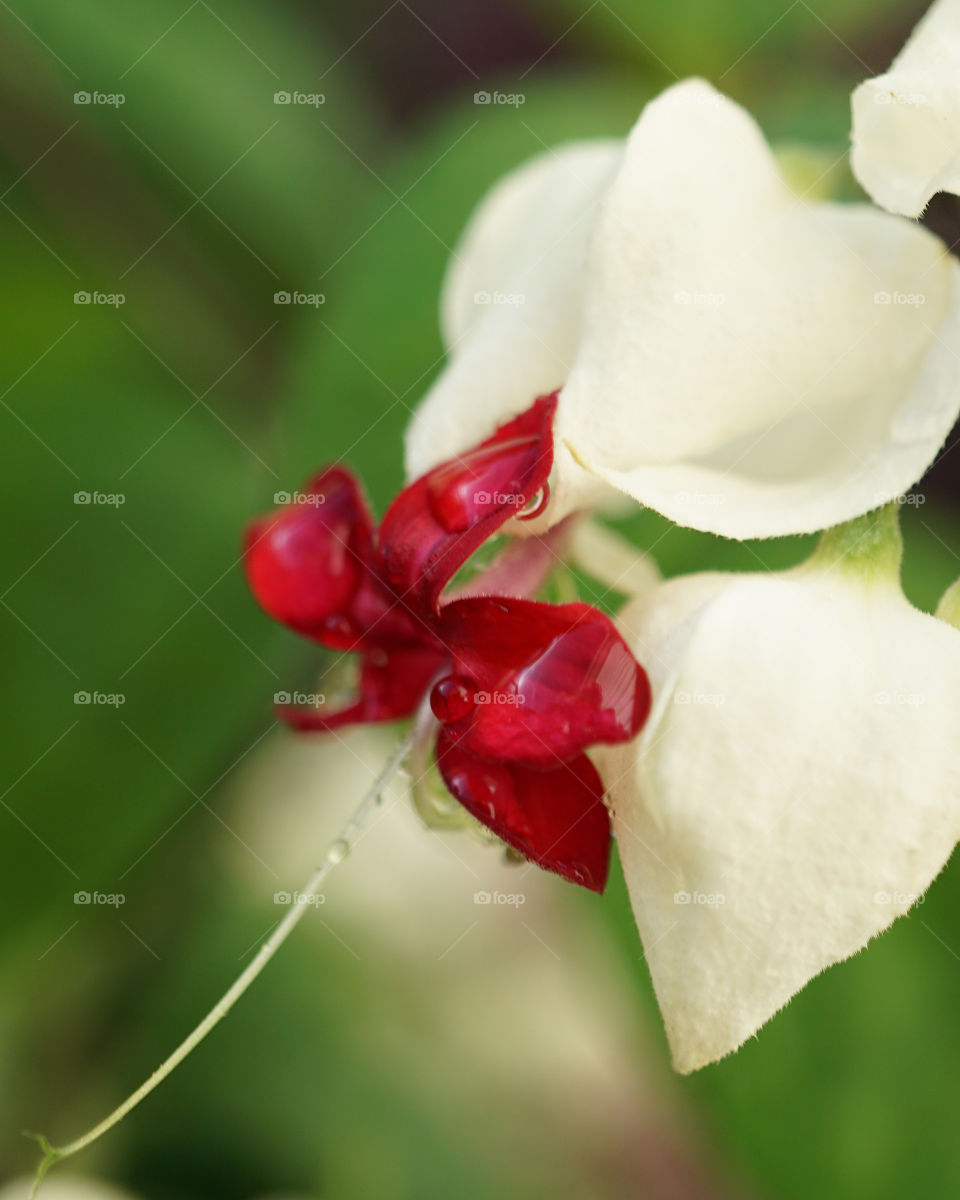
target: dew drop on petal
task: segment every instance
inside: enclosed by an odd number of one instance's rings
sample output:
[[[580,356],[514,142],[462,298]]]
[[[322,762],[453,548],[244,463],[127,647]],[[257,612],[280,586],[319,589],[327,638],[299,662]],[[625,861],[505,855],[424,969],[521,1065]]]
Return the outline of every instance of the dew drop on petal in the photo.
[[[347,615],[340,613],[335,613],[326,617],[323,622],[323,631],[326,636],[346,639],[356,637],[356,627]]]
[[[525,521],[534,519],[543,513],[549,502],[550,494],[549,484],[545,483],[531,498],[527,503],[517,514],[517,519]]]
[[[430,698],[431,709],[438,720],[445,724],[458,721],[467,716],[472,712],[476,702],[476,686],[475,682],[463,676],[451,675],[439,681],[433,688]]]
[[[579,863],[558,861],[553,868],[572,881],[583,886],[591,887],[593,883],[593,878],[592,873]]]
[[[501,440],[466,453],[430,474],[427,484],[428,502],[435,517],[447,532],[463,532],[491,514],[519,499],[518,490],[537,453],[538,439],[535,435]]]

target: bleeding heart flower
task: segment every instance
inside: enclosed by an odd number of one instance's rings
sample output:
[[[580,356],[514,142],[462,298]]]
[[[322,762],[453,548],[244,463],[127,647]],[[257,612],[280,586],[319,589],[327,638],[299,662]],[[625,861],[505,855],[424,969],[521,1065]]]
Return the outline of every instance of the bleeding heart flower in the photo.
[[[734,1051],[819,972],[857,952],[919,899],[944,866],[960,836],[960,633],[950,624],[913,608],[899,588],[900,532],[892,508],[826,534],[815,557],[798,569],[775,575],[692,575],[672,580],[625,610],[620,621],[630,647],[651,664],[655,709],[638,741],[597,753],[598,766],[609,787],[618,849],[677,1070],[689,1072]],[[940,611],[958,616],[954,588]]]
[[[954,0],[938,0],[929,9],[885,74],[862,82],[852,96],[853,131],[852,166],[858,180],[876,203],[892,212],[914,217],[919,217],[934,194],[943,190],[960,196],[960,5]]]
[[[823,529],[866,512],[908,490],[930,465],[960,411],[960,268],[933,234],[862,204],[809,203],[788,188],[757,125],[746,112],[701,81],[679,83],[648,104],[626,142],[587,143],[553,150],[506,176],[476,211],[450,263],[443,302],[443,330],[451,359],[411,421],[406,444],[408,472],[415,476],[459,452],[540,394],[560,387],[550,501],[535,530],[620,492],[682,524],[736,538],[776,536]]]
[[[593,890],[602,891],[608,871],[610,824],[599,776],[584,751],[589,746],[634,738],[646,718],[650,701],[647,677],[608,618],[585,604],[554,606],[523,598],[539,589],[555,560],[557,535],[517,541],[468,585],[446,597],[443,589],[469,557],[510,519],[536,513],[543,502],[552,463],[554,396],[547,396],[458,459],[440,465],[399,493],[385,515],[378,535],[357,483],[342,467],[321,473],[288,505],[251,525],[246,541],[246,571],[255,596],[270,615],[330,649],[356,651],[361,657],[359,697],[339,712],[285,707],[280,715],[300,730],[328,730],[354,722],[394,720],[413,714],[429,697],[439,770],[449,790],[471,814],[531,860]]]

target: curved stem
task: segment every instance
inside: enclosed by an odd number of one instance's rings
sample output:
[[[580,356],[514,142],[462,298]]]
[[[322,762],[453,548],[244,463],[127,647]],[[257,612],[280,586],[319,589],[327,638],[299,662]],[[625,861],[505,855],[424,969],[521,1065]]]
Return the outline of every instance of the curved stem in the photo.
[[[308,905],[295,903],[251,961],[215,1006],[148,1079],[108,1116],[80,1137],[63,1146],[53,1147],[43,1135],[31,1134],[43,1150],[43,1158],[37,1169],[31,1193],[33,1200],[46,1173],[55,1162],[73,1156],[97,1140],[117,1124],[169,1075],[222,1019],[258,976],[301,919]],[[400,742],[338,837],[330,845],[322,861],[301,889],[301,895],[309,896],[315,893],[331,870],[347,856],[371,814],[380,802],[384,791],[400,767],[412,744],[412,734]]]

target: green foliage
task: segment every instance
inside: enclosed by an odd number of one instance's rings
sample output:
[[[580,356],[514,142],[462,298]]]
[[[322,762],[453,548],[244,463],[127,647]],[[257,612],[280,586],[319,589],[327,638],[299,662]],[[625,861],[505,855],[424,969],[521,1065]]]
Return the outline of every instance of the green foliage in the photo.
[[[847,91],[916,15],[890,0],[783,6],[773,3],[529,0],[517,10],[552,54],[502,71],[501,86],[526,93],[522,109],[474,106],[470,76],[399,129],[363,56],[364,23],[348,36],[315,5],[31,2],[0,13],[5,94],[1,235],[7,284],[0,292],[0,426],[4,436],[2,598],[4,751],[0,795],[0,1046],[0,1156],[20,1169],[33,1160],[18,1128],[41,1127],[61,1141],[102,1115],[148,1072],[223,989],[267,920],[222,865],[236,839],[229,784],[271,726],[270,697],[314,669],[314,655],[261,617],[247,595],[236,559],[244,521],[323,462],[342,456],[362,473],[381,509],[402,479],[402,428],[441,363],[436,300],[450,249],[476,200],[506,168],[570,138],[624,133],[644,101],[676,75],[701,72],[750,105],[771,133],[842,148],[847,135]],[[512,1079],[474,1094],[457,1061],[431,1061],[433,1016],[453,1002],[435,962],[415,976],[391,959],[356,964],[334,944],[305,940],[286,950],[263,982],[160,1094],[79,1166],[123,1179],[150,1200],[248,1196],[286,1189],[320,1195],[526,1197],[574,1194],[570,1164],[589,1154],[569,1138],[550,1162],[530,1159],[538,1111],[515,1100]],[[721,1175],[768,1196],[851,1199],[954,1194],[960,1181],[952,1102],[960,1036],[954,1017],[960,954],[960,879],[951,866],[923,905],[861,957],[818,978],[742,1053],[688,1081],[671,1080],[621,876],[603,901],[569,900],[592,938],[613,937],[637,986],[620,1037],[624,1059],[646,1078],[657,1119],[679,1110]],[[801,561],[811,539],[736,545],[638,513],[620,525],[671,574],[696,569],[774,570]],[[929,506],[904,512],[906,590],[927,611],[959,573],[957,515]],[[629,1163],[596,1166],[597,1197],[635,1196]],[[513,1104],[517,1138],[487,1143],[483,1111]],[[75,891],[125,892],[120,911],[74,905]],[[123,292],[123,307],[74,304],[75,291]],[[125,93],[123,106],[74,104],[74,92]],[[324,93],[319,105],[275,105],[275,91]],[[322,294],[317,306],[276,306],[276,291]],[[393,1016],[417,1045],[401,1055],[388,1035]],[[75,703],[77,692],[123,695],[123,705]],[[398,923],[404,921],[404,861],[394,862]],[[73,502],[77,492],[124,496],[123,504]],[[635,1052],[642,1036],[656,1047],[649,1062]]]

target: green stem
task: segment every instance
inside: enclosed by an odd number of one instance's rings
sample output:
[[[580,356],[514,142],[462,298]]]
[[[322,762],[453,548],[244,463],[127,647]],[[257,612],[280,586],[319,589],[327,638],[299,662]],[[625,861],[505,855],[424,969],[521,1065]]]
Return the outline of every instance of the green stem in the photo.
[[[903,545],[900,527],[900,506],[894,502],[860,517],[824,531],[814,552],[800,569],[838,570],[858,577],[866,583],[885,581],[895,585],[899,584]]]
[[[78,1153],[96,1141],[116,1125],[173,1071],[223,1018],[259,975],[302,918],[308,905],[294,904],[249,964],[208,1014],[145,1082],[104,1119],[80,1137],[63,1146],[55,1147],[41,1134],[27,1134],[39,1143],[44,1155],[37,1169],[31,1192],[31,1200],[35,1198],[46,1173],[55,1163]],[[334,867],[346,858],[373,811],[381,801],[383,793],[410,750],[412,738],[408,736],[397,747],[350,819],[328,849],[320,864],[300,890],[303,895],[314,894]]]

